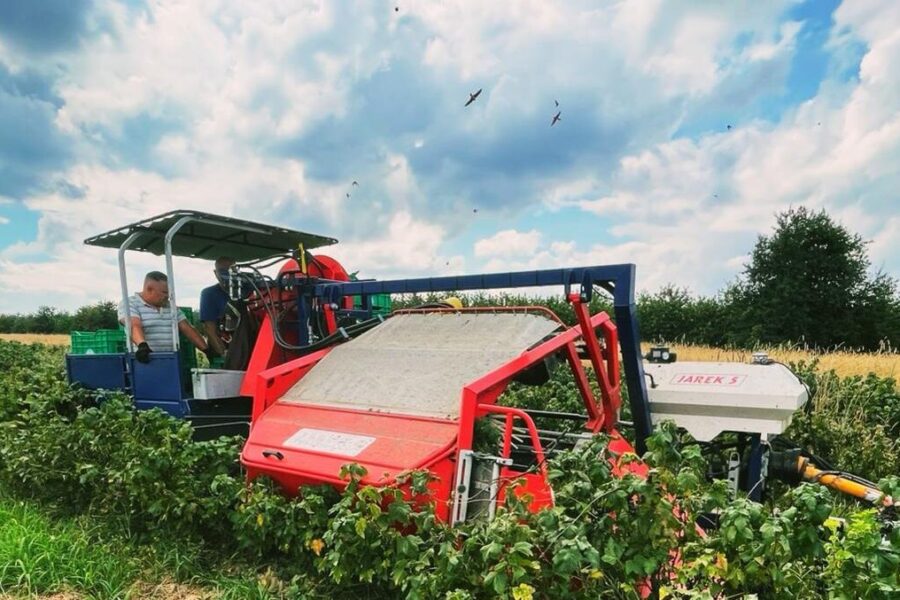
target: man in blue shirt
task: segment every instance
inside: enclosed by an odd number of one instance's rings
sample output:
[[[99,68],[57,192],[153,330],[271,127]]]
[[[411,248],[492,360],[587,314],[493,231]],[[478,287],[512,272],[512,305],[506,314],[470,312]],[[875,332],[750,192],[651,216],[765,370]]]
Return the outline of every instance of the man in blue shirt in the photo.
[[[227,290],[228,269],[235,264],[235,260],[229,257],[220,257],[215,262],[215,273],[218,283],[202,290],[200,297],[200,317],[211,349],[220,356],[225,356],[230,335],[231,328],[225,326],[226,317],[231,309],[229,305],[229,298]]]

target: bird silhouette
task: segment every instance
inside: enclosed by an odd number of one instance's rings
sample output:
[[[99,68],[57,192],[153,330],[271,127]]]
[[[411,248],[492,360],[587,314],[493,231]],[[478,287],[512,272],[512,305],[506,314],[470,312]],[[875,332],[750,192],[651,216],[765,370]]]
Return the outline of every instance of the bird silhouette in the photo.
[[[477,208],[473,208],[473,213],[477,213],[478,211],[478,209]]]
[[[350,193],[346,193],[346,197],[349,199],[351,196],[351,194]]]
[[[727,130],[731,130],[732,129],[732,125],[730,124],[727,125]]]
[[[475,101],[481,93],[483,89],[479,89],[478,91],[474,93],[470,93],[470,96],[467,102],[465,103],[464,107],[467,107]]]
[[[354,186],[359,186],[358,182],[355,180],[354,180],[351,185]]]
[[[399,7],[395,6],[395,12],[399,12]]]
[[[551,127],[555,125],[558,121],[561,121],[561,111],[559,111],[553,118],[553,119],[551,123]]]
[[[554,100],[555,106],[558,107],[559,105],[558,101],[556,100]]]

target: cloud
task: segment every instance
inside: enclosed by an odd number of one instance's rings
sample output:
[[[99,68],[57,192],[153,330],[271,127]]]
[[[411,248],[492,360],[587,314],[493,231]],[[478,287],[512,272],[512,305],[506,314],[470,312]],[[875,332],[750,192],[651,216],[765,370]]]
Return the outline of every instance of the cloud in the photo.
[[[20,197],[40,186],[44,177],[65,165],[71,156],[71,141],[57,129],[54,123],[57,108],[62,102],[53,90],[53,81],[36,71],[26,69],[15,73],[0,61],[0,196]]]
[[[58,51],[76,45],[86,29],[91,0],[42,0],[40,1],[16,1],[0,2],[0,39],[7,40],[27,51],[39,53]]]
[[[538,230],[533,230],[526,232],[521,232],[514,230],[502,230],[492,236],[477,241],[474,246],[474,256],[481,258],[527,256],[535,254],[541,243],[542,235]]]
[[[800,105],[777,125],[757,121],[731,131],[707,135],[695,140],[677,138],[623,158],[609,181],[609,191],[591,198],[588,185],[582,198],[555,199],[555,205],[577,206],[588,213],[618,220],[610,231],[623,241],[611,247],[579,245],[585,256],[617,257],[638,264],[642,287],[666,282],[685,283],[704,292],[712,292],[739,270],[758,233],[767,232],[774,222],[774,214],[797,204],[826,209],[846,226],[872,240],[870,252],[875,265],[895,274],[900,273],[900,249],[894,241],[897,227],[895,191],[900,185],[900,172],[895,168],[900,152],[900,77],[889,59],[900,51],[900,35],[869,23],[880,18],[874,11],[857,11],[847,14],[837,11],[837,28],[849,27],[864,39],[869,48],[860,65],[859,81],[827,86],[817,97]],[[527,263],[556,263],[576,256],[551,252]]]
[[[459,266],[459,257],[444,256],[440,254],[440,248],[446,234],[440,226],[425,222],[417,221],[407,212],[398,212],[391,217],[385,234],[366,240],[348,242],[323,250],[323,254],[332,255],[352,270],[359,270],[362,277],[377,274],[384,278],[433,274],[448,270],[452,258],[455,266]]]
[[[37,239],[0,248],[0,288],[24,308],[35,302],[26,291],[54,271],[79,273],[88,256],[105,278],[92,292],[115,288],[113,255],[81,247],[86,236],[174,208],[195,208],[332,235],[343,242],[332,250],[352,269],[377,277],[634,261],[645,288],[672,281],[709,293],[734,276],[757,234],[770,228],[775,212],[798,203],[824,207],[872,240],[872,255],[892,272],[900,272],[890,217],[897,183],[899,76],[890,68],[898,51],[896,5],[868,0],[841,5],[834,13],[811,3],[823,24],[835,20],[827,47],[817,48],[832,61],[801,99],[793,87],[806,24],[790,3],[692,4],[623,0],[599,6],[588,0],[552,3],[531,0],[516,3],[416,2],[398,12],[376,4],[153,1],[142,6],[97,0],[70,4],[55,47],[15,20],[0,25],[0,196],[14,198],[39,215]],[[59,304],[75,306],[85,296],[67,283]],[[186,265],[200,280],[184,284],[186,294],[205,281],[208,267]],[[474,105],[464,108],[468,92],[485,89]],[[550,118],[558,109],[564,121],[550,129]]]

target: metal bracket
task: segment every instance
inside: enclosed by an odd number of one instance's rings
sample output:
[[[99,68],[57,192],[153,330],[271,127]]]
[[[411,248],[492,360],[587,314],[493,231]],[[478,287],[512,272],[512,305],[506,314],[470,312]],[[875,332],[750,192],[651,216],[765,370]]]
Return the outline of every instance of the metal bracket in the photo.
[[[451,516],[451,525],[466,522],[472,485],[471,481],[474,462],[478,460],[492,462],[492,473],[489,491],[488,518],[492,520],[495,515],[498,501],[500,482],[500,466],[512,466],[513,462],[511,458],[506,458],[477,452],[470,450],[463,450],[459,453],[453,506]]]

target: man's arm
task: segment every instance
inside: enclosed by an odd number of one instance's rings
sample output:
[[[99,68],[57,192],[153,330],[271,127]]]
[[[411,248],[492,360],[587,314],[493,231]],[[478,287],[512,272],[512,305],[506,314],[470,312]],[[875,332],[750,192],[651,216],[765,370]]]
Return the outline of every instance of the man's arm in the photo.
[[[140,317],[132,316],[131,319],[131,327],[130,334],[131,340],[134,345],[138,345],[146,340],[145,339],[142,324]],[[119,320],[124,326],[124,318]]]
[[[207,338],[209,344],[213,351],[220,356],[225,356],[225,348],[219,336],[217,321],[203,321],[203,325]]]
[[[186,319],[181,319],[178,325],[180,332],[184,334],[196,347],[202,351],[206,352],[210,347],[208,343]]]

